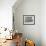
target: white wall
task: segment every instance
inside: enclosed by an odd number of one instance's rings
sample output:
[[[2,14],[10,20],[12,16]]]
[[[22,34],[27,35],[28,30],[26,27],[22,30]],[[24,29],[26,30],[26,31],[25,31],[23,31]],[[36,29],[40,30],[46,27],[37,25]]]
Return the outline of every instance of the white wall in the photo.
[[[19,31],[17,32],[21,32],[25,35],[22,35],[26,38],[27,37],[29,39],[31,39],[35,41],[36,45],[37,46],[41,46],[41,22],[40,24],[41,20],[40,22],[41,18],[41,0],[23,0],[23,2],[19,3],[21,4],[16,7],[16,6],[15,4],[13,10],[14,14],[15,18],[14,17],[15,21],[15,28]],[[35,15],[35,25],[23,25],[23,15]]]
[[[41,8],[41,34],[42,42],[42,46],[46,46],[46,0],[42,0],[41,5],[42,3]]]
[[[0,0],[0,27],[6,27],[10,29],[12,28],[12,8],[13,4],[17,1],[15,0]]]
[[[13,11],[15,16],[14,20],[15,18],[15,30],[16,28],[19,32],[23,32],[25,38],[26,37],[29,39],[33,39],[36,43],[34,44],[38,44],[35,46],[46,46],[46,0],[40,0],[42,1],[38,0],[23,0],[19,5],[15,5],[19,3],[16,3],[13,7]],[[31,15],[34,14],[35,16],[35,25],[23,25],[23,15]],[[21,4],[21,5],[20,6],[20,4]],[[27,36],[27,34],[28,34],[28,35]],[[41,44],[43,45],[40,45]]]

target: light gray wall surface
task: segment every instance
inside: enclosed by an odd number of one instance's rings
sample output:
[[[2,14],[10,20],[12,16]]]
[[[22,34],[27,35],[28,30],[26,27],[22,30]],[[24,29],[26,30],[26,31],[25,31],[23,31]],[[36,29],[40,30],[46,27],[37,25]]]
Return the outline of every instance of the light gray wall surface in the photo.
[[[41,28],[41,24],[42,26],[41,21],[42,23],[41,19],[42,21],[41,17],[42,19],[41,14],[41,0],[23,0],[18,6],[17,4],[17,8],[15,4],[13,8],[14,17],[15,23],[14,21],[15,27],[16,30],[17,28],[18,32],[22,32],[23,34],[23,36],[26,40],[26,38],[29,39],[34,40],[34,41],[36,45],[37,46],[41,46],[41,31],[42,33]],[[35,25],[23,25],[23,15],[35,15]],[[45,45],[44,44],[44,46],[45,46]]]
[[[15,0],[0,0],[0,27],[5,27],[11,30],[12,28],[12,8],[13,4],[17,1]]]

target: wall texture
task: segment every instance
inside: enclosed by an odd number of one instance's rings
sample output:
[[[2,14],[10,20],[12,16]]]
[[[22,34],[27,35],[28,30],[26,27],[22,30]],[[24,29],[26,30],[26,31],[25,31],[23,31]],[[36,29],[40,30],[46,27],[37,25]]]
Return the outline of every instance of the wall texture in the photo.
[[[16,5],[14,5],[13,10],[14,17],[15,23],[14,21],[15,25],[15,29],[19,30],[18,31],[18,32],[22,32],[23,33],[23,37],[26,39],[27,37],[27,39],[31,39],[35,41],[36,46],[41,46],[41,21],[40,23],[41,17],[41,1],[39,0],[23,0],[19,5],[18,4],[16,8]],[[35,25],[23,25],[23,15],[35,15]]]
[[[42,42],[42,46],[46,46],[46,0],[43,1],[43,0],[41,2],[41,36],[42,40],[41,38]]]

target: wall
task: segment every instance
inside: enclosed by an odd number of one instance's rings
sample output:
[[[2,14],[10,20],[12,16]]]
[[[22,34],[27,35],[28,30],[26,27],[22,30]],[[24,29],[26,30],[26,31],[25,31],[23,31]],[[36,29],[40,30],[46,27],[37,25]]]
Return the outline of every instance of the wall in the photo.
[[[10,29],[12,29],[12,8],[13,4],[17,1],[15,0],[0,0],[0,27],[6,27]]]
[[[42,46],[46,46],[46,0],[42,0],[41,3],[42,4],[41,7],[41,36],[42,40],[41,38],[42,42]]]
[[[23,37],[26,39],[26,38],[29,39],[34,40],[36,45],[37,46],[41,46],[41,0],[23,0],[18,6],[17,4],[17,8],[15,4],[13,7],[13,10],[15,22],[14,21],[15,25],[15,29],[19,30],[18,31],[18,32],[22,32],[23,33]],[[23,15],[35,15],[35,25],[23,25]]]

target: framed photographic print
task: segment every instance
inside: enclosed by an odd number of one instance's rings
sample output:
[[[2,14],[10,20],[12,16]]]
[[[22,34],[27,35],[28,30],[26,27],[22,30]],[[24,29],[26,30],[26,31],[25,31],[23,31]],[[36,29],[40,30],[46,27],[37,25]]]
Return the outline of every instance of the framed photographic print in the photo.
[[[23,24],[26,25],[34,25],[35,23],[35,15],[23,15]]]

